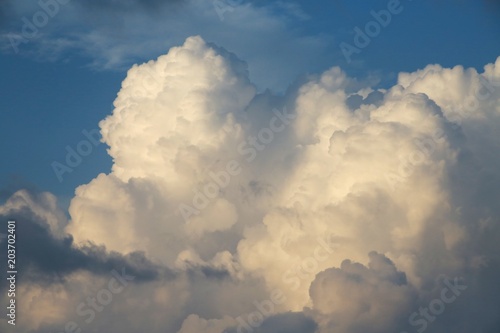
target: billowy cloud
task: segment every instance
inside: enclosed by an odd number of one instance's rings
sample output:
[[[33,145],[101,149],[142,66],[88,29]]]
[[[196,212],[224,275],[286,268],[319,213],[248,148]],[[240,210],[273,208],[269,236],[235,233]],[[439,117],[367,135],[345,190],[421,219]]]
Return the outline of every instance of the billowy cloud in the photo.
[[[99,124],[113,162],[112,170],[77,188],[69,209],[69,222],[52,205],[39,214],[38,203],[24,207],[47,222],[45,229],[55,239],[74,239],[64,244],[67,253],[84,252],[82,246],[91,242],[122,258],[123,266],[133,258],[133,253],[142,253],[142,268],[173,274],[158,273],[140,283],[133,283],[89,325],[107,332],[248,332],[347,333],[370,332],[498,332],[499,231],[500,135],[500,58],[485,67],[482,73],[459,66],[449,69],[434,64],[413,73],[400,73],[397,84],[385,90],[363,85],[335,67],[280,96],[257,92],[244,61],[195,35],[157,59],[130,68],[115,101],[113,113]],[[64,280],[41,291],[32,278],[21,285],[24,295],[32,298],[31,310],[53,299],[58,305],[50,316],[41,310],[32,322],[25,321],[26,331],[43,332],[62,327],[72,316],[86,324],[73,309],[99,286],[105,285],[107,275],[76,265]]]

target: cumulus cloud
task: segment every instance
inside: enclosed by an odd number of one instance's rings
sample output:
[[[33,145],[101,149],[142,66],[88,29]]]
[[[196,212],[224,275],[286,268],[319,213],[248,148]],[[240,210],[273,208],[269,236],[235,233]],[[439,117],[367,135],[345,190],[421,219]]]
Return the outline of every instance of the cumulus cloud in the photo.
[[[95,252],[81,250],[89,241],[131,263],[136,263],[130,253],[144,253],[139,262],[175,272],[173,279],[164,274],[126,289],[122,302],[113,303],[109,313],[96,319],[98,329],[114,332],[284,332],[416,332],[422,330],[437,332],[452,328],[466,327],[468,331],[497,332],[499,260],[498,256],[500,160],[498,156],[500,117],[500,58],[485,67],[483,74],[460,66],[448,69],[434,64],[413,73],[400,73],[396,85],[384,89],[362,85],[335,66],[282,96],[256,92],[245,63],[236,56],[195,36],[163,56],[130,69],[114,103],[114,112],[99,124],[113,162],[112,170],[77,188],[69,209],[69,222],[56,210],[52,199],[45,199],[45,211],[32,204],[30,209],[48,221],[45,230],[61,240],[55,252],[78,248],[83,257]],[[105,276],[80,265],[58,291],[43,291],[73,307],[79,300],[66,295],[74,288],[105,283]],[[58,315],[32,325],[40,330],[55,327],[70,314],[59,310]]]
[[[125,330],[131,328],[128,323],[117,324],[122,316],[129,316],[130,307],[143,306],[150,307],[149,314],[158,316],[157,321],[168,320],[161,323],[161,327],[173,330],[177,329],[180,322],[175,316],[181,317],[178,307],[183,303],[189,307],[188,297],[189,293],[201,295],[206,293],[212,284],[224,289],[231,289],[230,273],[224,267],[226,259],[223,253],[211,263],[184,261],[185,265],[180,269],[169,268],[156,258],[148,258],[141,252],[136,251],[125,254],[107,251],[105,247],[89,242],[77,245],[73,242],[72,236],[65,233],[64,228],[68,222],[65,215],[57,206],[56,198],[50,193],[35,194],[23,190],[15,193],[0,207],[0,216],[3,220],[16,221],[16,266],[17,270],[15,291],[18,302],[18,314],[29,314],[29,320],[18,320],[16,325],[26,332],[51,332],[64,330],[68,323],[73,323],[80,329],[93,327]],[[0,284],[2,302],[8,302],[7,283]],[[149,320],[138,315],[135,320],[137,329],[146,325]],[[6,318],[1,318],[0,328],[6,331],[11,330]],[[168,308],[174,313],[178,314],[166,319],[161,311]],[[7,255],[0,259],[1,267],[7,267]],[[117,282],[110,283],[114,279],[125,286],[117,288]],[[111,296],[111,300],[102,295],[106,292]],[[108,322],[109,316],[114,317],[113,321]],[[106,308],[106,315],[99,315]],[[5,238],[0,242],[5,245]],[[196,288],[189,287],[192,283]]]
[[[338,331],[343,332],[397,332],[405,321],[400,319],[411,312],[416,293],[408,283],[405,274],[398,271],[392,262],[382,254],[373,252],[369,254],[370,260],[368,266],[346,260],[341,264],[340,268],[330,268],[318,274],[310,288],[310,293],[313,304],[313,309],[324,332]]]

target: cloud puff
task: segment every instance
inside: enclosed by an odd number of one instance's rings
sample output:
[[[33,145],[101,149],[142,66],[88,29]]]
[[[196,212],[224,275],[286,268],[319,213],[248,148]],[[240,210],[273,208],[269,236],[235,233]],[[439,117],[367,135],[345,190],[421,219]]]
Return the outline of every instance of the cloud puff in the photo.
[[[193,230],[199,235],[205,232],[212,233],[229,229],[238,219],[237,211],[229,200],[229,193],[216,193],[217,198],[214,203],[186,225],[177,207],[185,202],[191,204],[195,189],[211,180],[207,172],[211,170],[216,172],[229,156],[237,154],[235,142],[240,140],[242,131],[238,118],[245,117],[244,110],[255,94],[255,90],[245,75],[245,66],[241,63],[232,64],[205,44],[198,36],[187,40],[183,47],[174,49],[154,62],[132,68],[115,103],[115,113],[101,123],[104,141],[110,146],[109,152],[114,160],[112,175],[100,175],[91,183],[77,189],[77,194],[70,207],[73,223],[67,230],[78,240],[93,239],[116,251],[128,251],[139,248],[151,253],[151,244],[161,244],[165,233],[180,233],[183,238],[190,237]],[[109,201],[114,207],[101,207],[103,201]],[[89,227],[89,223],[105,226],[106,229]],[[120,232],[120,238],[108,237],[112,232]],[[136,225],[137,218],[144,219],[144,226]],[[129,207],[126,212],[119,207]],[[103,215],[102,208],[109,212]],[[161,256],[159,249],[155,254]]]
[[[71,234],[75,242],[59,249],[79,248],[90,241],[134,263],[129,253],[144,252],[143,260],[177,273],[174,279],[161,275],[127,289],[124,303],[113,303],[109,316],[95,321],[100,330],[131,332],[141,329],[153,332],[260,332],[294,330],[298,332],[345,332],[420,331],[437,332],[461,326],[487,332],[498,330],[496,295],[500,295],[496,282],[498,275],[499,169],[500,85],[500,58],[481,73],[458,66],[450,69],[432,65],[413,73],[400,73],[397,84],[384,90],[362,85],[335,66],[282,96],[256,92],[244,62],[231,53],[205,42],[201,37],[191,37],[156,60],[131,67],[115,102],[113,113],[99,124],[113,162],[112,170],[77,188],[69,209],[69,223],[59,214],[43,213],[53,235]],[[74,288],[105,283],[105,277],[89,269],[87,273],[72,274],[57,297],[62,298]],[[56,325],[69,314],[64,313],[44,324],[43,330]],[[431,309],[432,320],[423,316],[424,309]],[[451,292],[455,295],[453,307],[447,305]],[[75,298],[67,301],[70,307],[79,304]],[[471,303],[482,310],[472,312]],[[143,318],[135,309],[144,308]]]
[[[408,283],[405,274],[398,271],[392,262],[383,255],[373,252],[369,254],[370,259],[368,267],[347,260],[343,262],[339,268],[330,268],[318,274],[310,287],[310,291],[314,312],[318,318],[322,332],[338,331],[343,332],[397,332],[407,315],[411,312],[416,293]]]

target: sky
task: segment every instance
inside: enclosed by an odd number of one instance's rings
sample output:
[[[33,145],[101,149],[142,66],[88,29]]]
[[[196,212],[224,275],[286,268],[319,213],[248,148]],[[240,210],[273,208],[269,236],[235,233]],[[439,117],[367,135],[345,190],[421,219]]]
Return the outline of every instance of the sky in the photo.
[[[500,215],[500,158],[500,2],[493,0],[377,0],[373,1],[183,0],[58,0],[22,1],[0,0],[0,207],[1,235],[9,234],[8,221],[16,221],[18,265],[14,297],[2,276],[0,303],[17,302],[15,322],[5,314],[0,317],[0,332],[95,332],[239,333],[290,332],[295,333],[462,332],[497,333],[500,328],[498,299]],[[7,252],[1,251],[2,274],[7,270]],[[5,249],[9,238],[1,237]]]
[[[112,104],[129,67],[156,58],[192,35],[198,35],[236,54],[248,63],[251,78],[261,92],[267,89],[279,94],[305,75],[318,73],[336,65],[351,75],[364,79],[370,78],[382,86],[394,84],[398,72],[418,70],[431,63],[449,67],[459,65],[481,69],[484,64],[495,60],[500,46],[498,15],[500,8],[496,1],[408,1],[400,4],[402,9],[359,54],[354,52],[348,64],[340,48],[342,41],[353,45],[354,27],[363,26],[374,18],[369,13],[387,8],[388,1],[376,1],[368,5],[361,1],[298,2],[258,1],[250,3],[235,0],[225,3],[169,1],[144,2],[132,1],[123,5],[116,1],[94,2],[87,4],[75,1],[56,7],[57,13],[26,43],[19,42],[23,34],[24,18],[31,20],[42,7],[36,3],[4,1],[2,5],[2,43],[0,84],[2,88],[1,110],[3,117],[1,132],[4,137],[16,136],[25,154],[19,154],[9,140],[1,140],[6,162],[1,165],[1,183],[12,191],[24,185],[50,191],[69,200],[76,186],[93,178],[96,173],[109,171],[111,163],[104,146],[96,147],[95,152],[83,161],[84,166],[65,176],[61,183],[50,164],[65,158],[65,146],[77,144],[83,138],[80,131],[96,129],[98,122],[113,110]]]

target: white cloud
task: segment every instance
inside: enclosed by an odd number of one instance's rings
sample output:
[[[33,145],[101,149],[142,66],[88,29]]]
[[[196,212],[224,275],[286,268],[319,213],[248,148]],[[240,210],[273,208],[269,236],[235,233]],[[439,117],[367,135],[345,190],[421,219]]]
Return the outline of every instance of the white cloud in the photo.
[[[370,99],[371,87],[364,87],[334,67],[281,98],[268,93],[257,94],[243,63],[222,49],[211,46],[199,37],[191,37],[181,46],[172,48],[167,55],[130,69],[115,102],[114,112],[99,125],[114,162],[111,174],[99,174],[93,181],[78,188],[70,207],[71,222],[65,229],[79,243],[91,241],[123,254],[138,250],[170,267],[175,267],[181,277],[169,282],[156,281],[138,285],[127,291],[125,304],[116,305],[107,322],[98,322],[109,331],[120,329],[125,332],[148,328],[150,332],[171,331],[217,331],[237,325],[237,318],[256,312],[255,303],[268,299],[274,290],[283,293],[284,302],[275,306],[272,315],[289,311],[303,311],[314,318],[324,332],[347,332],[405,330],[411,313],[437,296],[440,276],[463,276],[470,285],[469,291],[429,327],[429,332],[456,325],[452,319],[467,326],[469,304],[481,304],[486,309],[499,309],[491,299],[481,303],[481,297],[489,292],[497,296],[499,215],[498,196],[499,175],[498,140],[500,87],[500,61],[487,65],[483,74],[459,67],[448,69],[433,65],[415,73],[401,73],[397,84]],[[242,169],[214,194],[207,205],[186,222],[179,212],[180,205],[191,201],[233,159]],[[276,117],[273,109],[286,109],[293,115],[266,145],[258,146],[258,133]],[[495,322],[495,311],[476,311],[473,322],[486,330]],[[139,308],[145,309],[147,319],[126,314]],[[254,154],[242,152],[241,143],[254,146]],[[356,108],[348,100],[359,95],[364,97]],[[54,221],[54,231],[62,224]],[[484,82],[491,82],[485,93]],[[467,109],[471,100],[475,108]]]

